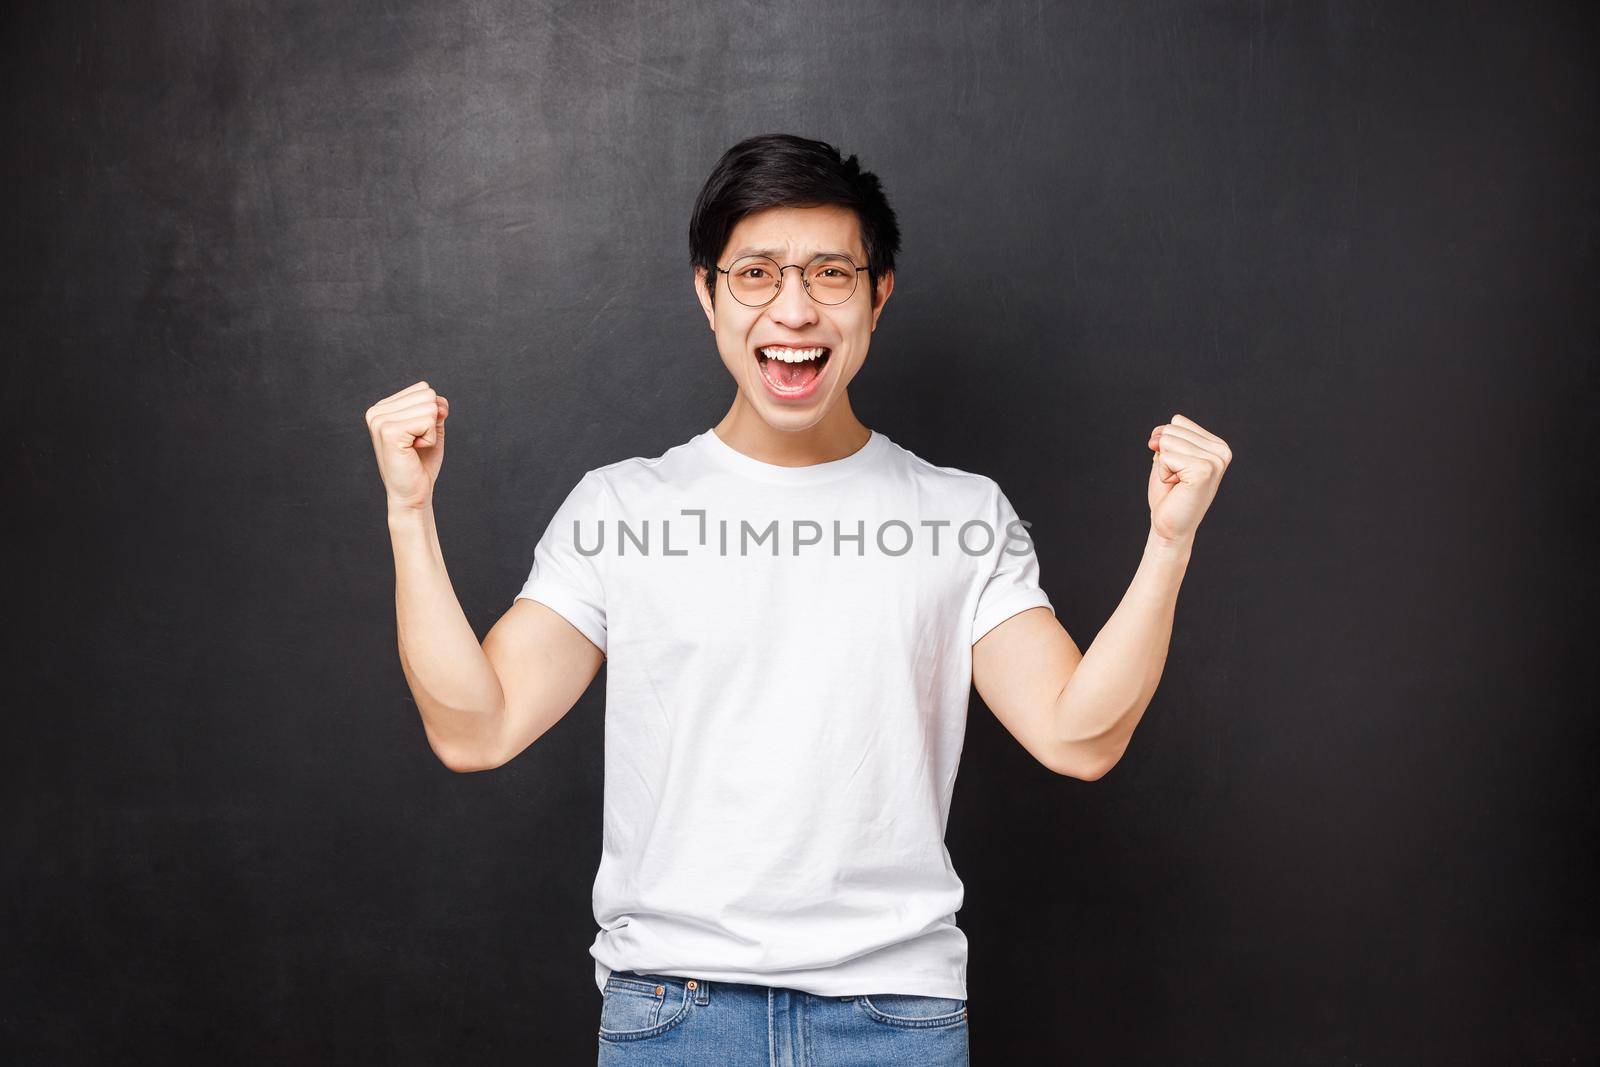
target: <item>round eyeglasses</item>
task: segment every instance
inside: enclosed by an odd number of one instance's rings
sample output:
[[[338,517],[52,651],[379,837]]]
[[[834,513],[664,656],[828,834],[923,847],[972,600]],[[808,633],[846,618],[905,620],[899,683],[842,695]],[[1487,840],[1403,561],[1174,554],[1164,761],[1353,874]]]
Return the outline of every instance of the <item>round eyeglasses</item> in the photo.
[[[728,275],[728,290],[739,303],[752,307],[764,307],[776,298],[783,285],[783,271],[792,266],[800,270],[803,284],[813,299],[823,304],[839,304],[849,299],[855,290],[858,272],[870,269],[856,266],[849,258],[835,254],[821,254],[804,267],[797,264],[780,266],[771,258],[759,255],[745,256],[735,261],[729,269],[717,268],[718,272]]]

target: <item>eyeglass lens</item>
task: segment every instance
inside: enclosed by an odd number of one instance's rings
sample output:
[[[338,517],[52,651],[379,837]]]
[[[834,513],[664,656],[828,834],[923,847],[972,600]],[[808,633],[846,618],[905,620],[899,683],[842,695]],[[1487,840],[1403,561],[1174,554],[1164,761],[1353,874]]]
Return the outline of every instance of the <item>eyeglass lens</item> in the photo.
[[[779,264],[766,256],[747,256],[736,261],[728,270],[728,287],[737,301],[750,306],[763,306],[776,296],[782,281]],[[856,285],[857,269],[850,260],[838,256],[823,256],[813,261],[802,270],[812,298],[824,304],[837,304],[849,299]]]

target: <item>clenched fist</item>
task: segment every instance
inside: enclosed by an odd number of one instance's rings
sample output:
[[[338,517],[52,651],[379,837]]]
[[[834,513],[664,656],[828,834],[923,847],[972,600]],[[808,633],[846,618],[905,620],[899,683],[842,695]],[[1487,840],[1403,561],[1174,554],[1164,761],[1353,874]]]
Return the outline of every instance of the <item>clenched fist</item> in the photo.
[[[1154,452],[1147,493],[1151,514],[1152,532],[1168,544],[1191,542],[1196,528],[1207,511],[1234,456],[1227,441],[1180,414],[1175,414],[1171,422],[1153,428],[1146,445]]]
[[[415,384],[377,402],[366,411],[365,416],[390,509],[424,509],[430,506],[444,451],[445,424],[449,409],[448,400],[433,390],[425,380]]]

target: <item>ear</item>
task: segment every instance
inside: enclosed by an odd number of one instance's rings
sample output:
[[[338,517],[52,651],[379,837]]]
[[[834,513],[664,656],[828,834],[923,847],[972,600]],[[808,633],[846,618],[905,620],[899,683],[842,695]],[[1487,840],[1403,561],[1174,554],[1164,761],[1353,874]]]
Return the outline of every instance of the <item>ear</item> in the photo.
[[[871,328],[875,330],[877,322],[894,287],[894,272],[888,271],[878,280],[874,296],[875,300]]]
[[[694,273],[694,284],[696,295],[707,318],[708,324],[714,334],[715,331],[715,315],[714,306],[706,286],[706,279],[708,275],[706,268],[696,267]]]

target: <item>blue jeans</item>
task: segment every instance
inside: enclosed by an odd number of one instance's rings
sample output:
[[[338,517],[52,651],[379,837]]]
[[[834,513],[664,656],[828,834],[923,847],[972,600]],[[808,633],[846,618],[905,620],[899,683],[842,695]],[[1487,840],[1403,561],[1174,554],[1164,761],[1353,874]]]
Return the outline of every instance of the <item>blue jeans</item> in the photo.
[[[782,987],[707,981],[686,976],[613,971],[601,999],[598,1067],[662,1067],[682,1065],[733,1067],[969,1067],[967,1001],[906,994],[820,995]]]

